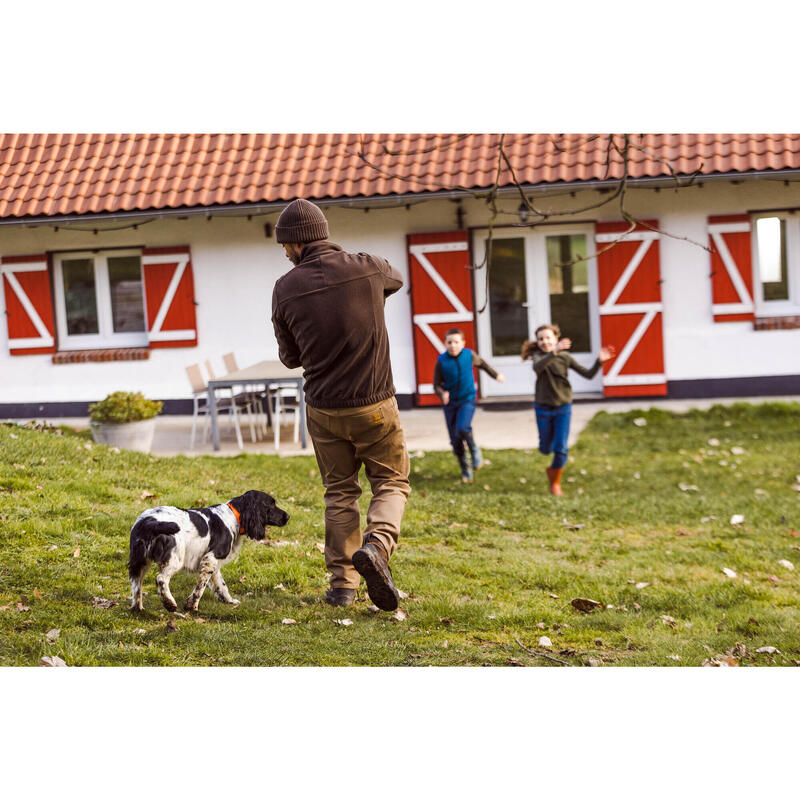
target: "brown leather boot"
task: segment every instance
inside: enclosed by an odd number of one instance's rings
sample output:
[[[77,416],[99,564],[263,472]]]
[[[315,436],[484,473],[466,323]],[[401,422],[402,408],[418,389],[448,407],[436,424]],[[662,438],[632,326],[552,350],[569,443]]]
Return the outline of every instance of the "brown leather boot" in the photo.
[[[369,597],[378,608],[385,611],[394,611],[399,606],[399,595],[393,581],[393,577],[388,564],[388,557],[385,549],[380,542],[367,536],[362,547],[353,554],[352,561],[354,567],[365,580]]]
[[[563,494],[560,484],[561,477],[563,472],[563,468],[559,468],[547,467],[546,471],[550,484],[550,493],[561,497]]]

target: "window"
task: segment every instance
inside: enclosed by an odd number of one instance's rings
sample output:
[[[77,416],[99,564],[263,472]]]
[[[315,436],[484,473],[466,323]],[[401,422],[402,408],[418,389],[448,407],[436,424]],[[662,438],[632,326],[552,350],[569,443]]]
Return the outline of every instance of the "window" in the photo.
[[[139,251],[108,251],[104,252],[56,254],[54,258],[56,313],[59,348],[65,350],[73,349],[144,346],[148,342],[145,321],[141,257]]]
[[[521,344],[528,336],[527,291],[524,244],[524,238],[510,238],[506,239],[494,239],[491,244],[489,263],[489,280],[490,320],[492,335],[492,352],[493,356],[510,355],[519,355]]]
[[[558,324],[565,335],[571,339],[573,352],[591,352],[588,271],[586,235],[582,234],[566,234],[546,237],[546,241],[550,302],[550,319]]]
[[[796,314],[800,305],[800,251],[797,244],[800,240],[800,220],[793,215],[783,214],[774,214],[757,217],[755,221],[754,273],[755,283],[755,297],[758,313],[765,314]]]

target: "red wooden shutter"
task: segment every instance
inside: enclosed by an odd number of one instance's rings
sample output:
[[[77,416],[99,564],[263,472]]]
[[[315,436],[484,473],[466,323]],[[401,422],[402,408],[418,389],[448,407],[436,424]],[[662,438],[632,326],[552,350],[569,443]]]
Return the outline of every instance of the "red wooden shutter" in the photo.
[[[147,325],[150,348],[168,348],[197,346],[197,338],[193,275],[189,247],[148,248],[141,251],[146,303]]]
[[[413,234],[408,236],[410,287],[416,375],[416,403],[423,406],[439,404],[439,400],[433,390],[433,375],[438,355],[445,350],[444,341],[446,331],[453,326],[464,330],[466,346],[474,350],[475,344],[471,277],[467,231],[450,231],[441,233]]]
[[[711,252],[712,310],[714,322],[750,321],[754,318],[752,258],[751,243],[751,224],[749,216],[745,215],[711,216],[708,220],[709,241]]]
[[[35,255],[2,257],[2,279],[5,301],[10,356],[50,353],[55,352],[54,320],[52,294],[47,257],[44,253]]]
[[[604,346],[613,345],[618,353],[615,358],[604,364],[604,394],[610,397],[619,396],[665,395],[667,391],[664,369],[662,322],[663,310],[660,286],[659,233],[641,224],[618,243],[601,253],[629,227],[626,222],[615,223],[600,223],[596,224],[597,260],[600,309],[601,339]],[[645,221],[650,227],[657,227],[657,221]]]

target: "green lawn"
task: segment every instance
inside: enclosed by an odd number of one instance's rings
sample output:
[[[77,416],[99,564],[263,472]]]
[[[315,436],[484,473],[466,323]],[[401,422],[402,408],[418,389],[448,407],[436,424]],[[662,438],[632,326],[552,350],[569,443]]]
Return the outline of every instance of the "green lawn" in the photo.
[[[733,659],[742,665],[800,665],[800,490],[800,403],[755,405],[740,404],[680,415],[657,410],[597,415],[572,450],[561,499],[546,494],[545,458],[534,451],[491,451],[473,486],[458,483],[454,457],[447,453],[413,454],[412,485],[401,544],[392,565],[407,619],[372,611],[365,596],[352,608],[334,609],[321,602],[327,582],[322,553],[322,490],[313,457],[157,458],[94,445],[86,434],[0,425],[0,665],[36,665],[43,656],[57,656],[70,665],[539,665],[701,665],[706,659]],[[231,609],[206,592],[197,615],[168,615],[155,594],[154,570],[147,575],[144,614],[131,615],[126,567],[129,528],[141,510],[160,503],[189,507],[225,501],[252,487],[270,492],[293,517],[285,528],[271,530],[266,545],[246,541],[238,560],[224,568],[227,583],[242,605]],[[194,578],[182,573],[171,581],[175,598],[186,598]],[[583,614],[569,603],[580,596],[601,602],[603,609]],[[743,524],[731,525],[734,514],[744,515]],[[780,652],[756,653],[766,645]]]

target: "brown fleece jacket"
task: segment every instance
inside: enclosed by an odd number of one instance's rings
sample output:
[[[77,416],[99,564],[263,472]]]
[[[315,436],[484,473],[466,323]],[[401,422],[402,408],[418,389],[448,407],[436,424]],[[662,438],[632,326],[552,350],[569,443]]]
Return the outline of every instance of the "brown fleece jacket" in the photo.
[[[306,403],[315,408],[344,408],[366,406],[389,398],[395,393],[390,361],[388,336],[384,318],[385,298],[403,286],[402,275],[383,258],[362,253],[354,254],[344,252],[340,246],[326,239],[305,244],[300,262],[276,282],[272,303],[272,321],[279,347],[279,359],[290,368],[302,366],[304,370]]]

